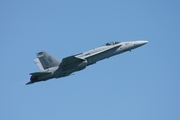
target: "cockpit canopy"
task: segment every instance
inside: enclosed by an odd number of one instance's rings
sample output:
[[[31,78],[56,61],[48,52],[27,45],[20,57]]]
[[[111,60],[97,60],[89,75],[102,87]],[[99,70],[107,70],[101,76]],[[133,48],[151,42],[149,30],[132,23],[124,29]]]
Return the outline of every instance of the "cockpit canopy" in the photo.
[[[106,46],[114,45],[119,43],[121,42],[108,42],[110,43],[106,43]]]

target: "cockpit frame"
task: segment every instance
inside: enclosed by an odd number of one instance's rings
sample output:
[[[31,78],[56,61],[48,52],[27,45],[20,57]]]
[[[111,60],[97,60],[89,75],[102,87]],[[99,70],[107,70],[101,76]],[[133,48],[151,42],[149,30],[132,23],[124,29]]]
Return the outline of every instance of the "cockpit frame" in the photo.
[[[121,42],[115,42],[117,41],[113,42],[110,42],[106,43],[106,46],[115,45],[115,44],[119,44]]]

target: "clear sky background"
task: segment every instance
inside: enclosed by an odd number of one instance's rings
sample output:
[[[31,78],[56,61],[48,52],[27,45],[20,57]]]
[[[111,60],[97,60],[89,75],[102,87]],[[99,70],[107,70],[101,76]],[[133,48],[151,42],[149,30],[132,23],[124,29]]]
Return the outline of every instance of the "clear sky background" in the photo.
[[[52,0],[54,1],[42,0],[27,1],[21,0],[1,0],[0,3],[0,61],[1,70],[0,99],[0,120],[96,120],[180,120],[180,46],[180,1],[176,0],[123,0]],[[93,65],[88,67],[84,70],[76,73],[72,76],[58,79],[53,79],[45,82],[41,82],[30,85],[25,85],[29,80],[30,76],[29,73],[39,71],[38,67],[32,62],[36,57],[36,53],[43,50],[46,51],[59,59],[75,54],[83,52],[102,45],[110,41],[132,41],[135,40],[148,40],[149,43],[130,52],[127,52],[99,62]]]

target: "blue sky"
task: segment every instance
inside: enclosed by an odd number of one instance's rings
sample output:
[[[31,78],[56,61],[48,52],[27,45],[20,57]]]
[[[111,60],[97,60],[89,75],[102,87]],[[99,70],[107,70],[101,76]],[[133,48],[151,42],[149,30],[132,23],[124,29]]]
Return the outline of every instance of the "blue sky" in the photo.
[[[118,120],[180,120],[180,112],[180,77],[179,73],[180,69],[179,55],[180,25],[180,2],[176,0],[153,0],[149,1],[139,0],[134,1],[130,0],[123,1],[119,0],[58,0],[51,1],[43,0],[30,1],[16,0],[8,0],[4,1],[0,1],[0,37],[1,49],[0,47],[1,63],[0,106],[0,119],[5,120],[22,119],[31,120],[47,120],[51,119],[72,120],[111,120],[109,119]],[[36,53],[43,50],[60,59],[75,54],[83,52],[102,45],[110,41],[132,41],[135,40],[149,40],[148,44],[132,51],[101,61],[94,65],[88,67],[84,70],[76,73],[69,77],[42,82],[27,86],[25,85],[29,80],[30,76],[29,73],[39,71],[38,67],[34,64],[33,59],[36,58]]]

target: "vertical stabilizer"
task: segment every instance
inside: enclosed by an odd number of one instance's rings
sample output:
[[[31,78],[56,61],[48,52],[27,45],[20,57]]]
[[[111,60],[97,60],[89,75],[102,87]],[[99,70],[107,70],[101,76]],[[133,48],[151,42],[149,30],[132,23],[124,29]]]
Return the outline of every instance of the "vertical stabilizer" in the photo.
[[[59,66],[60,62],[60,61],[47,53],[43,51],[38,53],[37,52],[37,56],[40,62],[42,67],[44,68],[42,69],[47,69],[52,67]]]
[[[44,69],[41,63],[37,57],[35,60],[34,58],[34,61],[41,71],[44,71]]]

